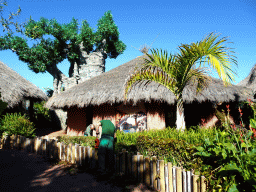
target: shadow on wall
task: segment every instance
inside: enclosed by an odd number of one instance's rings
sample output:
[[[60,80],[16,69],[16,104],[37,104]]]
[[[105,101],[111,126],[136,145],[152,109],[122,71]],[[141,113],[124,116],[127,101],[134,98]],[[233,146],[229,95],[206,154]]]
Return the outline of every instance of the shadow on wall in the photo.
[[[67,116],[67,112],[66,112],[62,110],[58,109],[59,110],[49,110],[52,121],[52,125],[57,129],[60,130],[66,130],[67,126],[66,124]]]

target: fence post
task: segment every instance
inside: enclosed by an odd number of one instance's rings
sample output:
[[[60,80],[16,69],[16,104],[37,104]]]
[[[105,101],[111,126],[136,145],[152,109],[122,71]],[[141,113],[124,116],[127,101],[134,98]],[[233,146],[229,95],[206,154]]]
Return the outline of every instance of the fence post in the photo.
[[[129,153],[127,155],[127,165],[128,167],[127,172],[130,177],[132,174],[132,155],[133,154]]]
[[[192,192],[191,189],[191,184],[192,186],[191,181],[191,171],[187,171],[187,192]]]
[[[199,189],[199,179],[198,181],[199,177],[198,175],[193,175],[193,192],[200,192]]]
[[[157,161],[156,156],[153,156],[152,159],[152,165],[153,163],[152,167],[153,169],[152,168],[153,182],[153,187],[156,191],[157,189],[157,177],[156,179],[157,171]]]
[[[88,154],[89,166],[91,170],[92,167],[92,149],[90,146],[88,149]]]
[[[200,192],[206,192],[206,190],[205,177],[203,176],[201,176],[201,188],[200,186],[201,190]]]
[[[176,185],[177,189],[177,192],[182,192],[182,172],[181,167],[176,167],[176,172],[177,186]]]
[[[116,173],[119,175],[121,171],[120,168],[120,162],[119,153],[117,153],[116,156]]]
[[[158,160],[159,165],[159,169],[160,183],[160,190],[161,192],[165,192],[165,181],[164,166],[164,160]]]
[[[126,175],[126,163],[127,165],[126,158],[126,152],[127,154],[126,149],[122,149],[122,163],[121,168],[122,168],[121,172],[125,175]]]
[[[169,192],[173,192],[173,180],[172,167],[172,163],[168,162],[167,164],[168,170],[168,186]]]
[[[72,156],[71,152],[72,148],[72,143],[69,143],[67,146],[67,161],[70,162],[71,162],[71,158]]]
[[[138,155],[138,164],[139,162],[138,168],[139,172],[138,173],[139,180],[142,184],[143,181],[143,177],[144,167],[144,162],[143,155]]]
[[[53,149],[53,158],[59,160],[60,160],[59,154],[60,154],[61,143],[56,140],[53,140],[53,145],[52,143]]]
[[[79,146],[79,165],[82,166],[82,157],[83,155],[82,150],[82,146]]]
[[[138,159],[138,156],[137,155],[133,155],[132,158],[132,164],[133,170],[132,170],[134,178],[137,179],[138,179],[138,161],[137,163]]]
[[[183,185],[183,192],[187,192],[187,179],[186,175],[187,177],[186,172],[183,168],[182,173],[183,177],[182,175]]]
[[[151,174],[150,169],[150,159],[147,155],[144,159],[145,160],[145,164],[144,177],[144,181],[148,187],[149,185],[150,187],[150,172]]]
[[[71,163],[74,164],[76,163],[76,145],[72,144],[72,150],[71,148],[72,152],[71,159]]]

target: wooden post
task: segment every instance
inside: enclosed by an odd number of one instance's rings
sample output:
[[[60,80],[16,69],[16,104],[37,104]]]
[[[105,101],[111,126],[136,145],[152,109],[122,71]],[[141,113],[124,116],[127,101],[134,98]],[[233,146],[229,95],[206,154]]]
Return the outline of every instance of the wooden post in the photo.
[[[201,176],[201,185],[200,189],[201,187],[201,192],[206,192],[206,188],[205,177],[203,176]]]
[[[83,148],[80,150],[82,150],[81,154],[82,162],[82,166],[85,166],[85,153],[86,151],[84,146],[80,147]]]
[[[191,171],[187,171],[187,192],[192,192],[192,189],[191,184],[192,186],[191,181]]]
[[[89,166],[91,170],[92,167],[92,149],[93,148],[89,147],[88,154],[89,162]]]
[[[198,175],[193,175],[193,192],[200,192],[199,189],[199,179],[198,181],[199,177]]]
[[[25,143],[26,144],[25,140],[26,142],[26,139],[23,135],[22,138],[22,150],[25,150],[25,145],[26,147]]]
[[[168,170],[168,184],[169,192],[173,192],[173,180],[172,167],[172,163],[168,162],[167,164]]]
[[[92,148],[91,162],[91,169],[95,169],[95,151],[92,147],[91,150]]]
[[[160,190],[161,192],[165,192],[165,181],[164,166],[164,160],[159,160],[159,168],[160,182]]]
[[[82,150],[82,146],[79,145],[79,165],[82,166],[82,157],[83,155]]]
[[[182,173],[182,181],[183,185],[182,189],[183,187],[183,192],[187,192],[187,179],[186,175],[187,177],[186,172],[183,168]]]
[[[126,158],[126,149],[122,149],[122,166],[121,164],[122,171],[121,171],[125,176],[126,174],[126,163],[127,165]]]
[[[47,139],[43,139],[43,149],[42,147],[43,150],[42,155],[46,155],[47,153],[47,149],[46,151],[47,145]]]
[[[116,173],[119,174],[120,174],[121,170],[120,172],[120,164],[119,153],[117,153],[116,156]]]
[[[98,150],[95,149],[95,154],[94,152],[95,158],[95,164],[96,168],[99,168],[98,155]]]
[[[153,168],[153,172],[152,170],[153,174],[152,173],[153,177],[153,187],[156,191],[157,189],[157,177],[156,179],[157,171],[157,161],[156,156],[153,156],[152,158]]]
[[[138,167],[139,171],[138,178],[139,176],[139,180],[142,184],[143,181],[143,177],[144,167],[144,162],[143,155],[140,155],[138,156],[139,160],[138,158],[139,166]]]
[[[56,141],[58,140],[53,140],[52,144],[53,148],[53,158],[59,160],[60,160],[60,156],[58,155],[60,155],[61,143],[59,142]]]
[[[69,143],[67,146],[67,162],[71,162],[71,151],[72,143]]]
[[[182,192],[182,169],[179,167],[176,168],[177,177],[176,175],[177,181],[177,192]]]
[[[137,175],[138,171],[138,161],[137,163],[138,159],[138,156],[137,155],[133,155],[132,158],[132,164],[133,170],[132,170],[134,178],[138,179],[138,173]]]
[[[176,167],[174,167],[172,168],[173,178],[173,183],[172,181],[173,185],[173,191],[176,192],[177,190],[177,176]]]
[[[144,159],[145,159],[145,164],[144,177],[144,181],[148,187],[149,185],[150,187],[150,172],[151,174],[150,169],[150,159],[147,155]]]
[[[72,153],[71,158],[71,163],[74,164],[76,163],[76,147],[73,143],[72,145],[72,150],[71,148]]]
[[[132,155],[133,154],[129,153],[127,155],[127,162],[128,170],[127,171],[129,176],[131,176],[132,172]]]

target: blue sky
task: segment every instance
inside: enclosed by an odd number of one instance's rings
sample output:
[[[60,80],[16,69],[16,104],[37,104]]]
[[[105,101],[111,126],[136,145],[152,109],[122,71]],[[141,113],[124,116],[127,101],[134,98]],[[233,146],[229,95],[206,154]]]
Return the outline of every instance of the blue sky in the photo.
[[[230,47],[235,48],[238,63],[238,67],[233,68],[237,73],[235,85],[249,74],[250,70],[256,62],[256,0],[218,0],[214,1],[196,0],[181,0],[177,1],[171,0],[158,2],[154,1],[103,1],[99,0],[95,1],[75,0],[9,0],[8,7],[5,8],[4,16],[7,16],[9,11],[15,12],[20,4],[22,11],[18,21],[23,22],[31,16],[36,21],[43,17],[50,19],[54,18],[61,23],[69,23],[73,17],[78,20],[81,25],[81,20],[87,20],[90,26],[97,29],[97,21],[103,16],[106,11],[111,10],[115,22],[119,29],[120,35],[120,39],[128,46],[123,54],[116,59],[106,59],[106,72],[143,54],[133,47],[139,48],[144,44],[150,45],[154,41],[151,48],[161,48],[171,53],[177,52],[177,47],[182,43],[190,43],[199,41],[204,37],[211,32],[221,33],[221,37],[228,37],[233,44],[229,44]],[[8,51],[0,51],[0,60],[31,82],[44,91],[43,87],[53,87],[53,78],[48,72],[37,74],[28,69],[27,64],[20,61],[15,53]],[[69,65],[68,61],[64,61],[57,66],[62,72],[68,76]],[[1,27],[1,34],[4,34]],[[216,77],[216,73],[211,74]]]

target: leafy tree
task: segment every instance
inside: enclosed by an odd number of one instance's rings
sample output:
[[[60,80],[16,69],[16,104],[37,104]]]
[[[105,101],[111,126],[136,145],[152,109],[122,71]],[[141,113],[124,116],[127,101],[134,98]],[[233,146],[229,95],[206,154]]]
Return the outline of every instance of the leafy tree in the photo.
[[[7,31],[9,35],[10,35],[14,33],[12,29],[13,25],[15,27],[15,31],[20,32],[22,32],[22,28],[23,28],[26,22],[22,23],[18,23],[17,19],[15,23],[13,20],[15,20],[13,19],[19,16],[21,12],[21,10],[20,5],[16,12],[10,12],[8,18],[5,18],[3,17],[4,7],[9,5],[8,4],[6,0],[0,2],[0,13],[1,17],[0,22],[2,24],[3,28],[3,32]]]
[[[79,72],[81,65],[85,65],[87,61],[97,56],[104,65],[106,57],[115,58],[122,54],[126,47],[126,46],[123,42],[119,40],[119,31],[113,20],[113,17],[110,11],[106,12],[102,18],[98,20],[97,31],[94,32],[87,22],[86,20],[82,21],[82,26],[78,29],[78,21],[73,18],[71,22],[67,24],[60,24],[54,19],[49,20],[42,17],[39,21],[35,21],[31,18],[25,26],[24,35],[32,40],[37,42],[31,47],[29,47],[26,39],[19,36],[11,35],[7,35],[0,37],[0,50],[5,50],[9,49],[16,53],[21,61],[27,63],[29,68],[36,73],[48,71],[54,78],[54,94],[60,92],[61,87],[69,84],[70,77],[71,78],[75,79],[73,83],[77,84],[80,77]],[[67,58],[70,63],[69,73],[69,77],[66,77],[56,66],[61,62]],[[49,38],[50,35],[53,38]]]
[[[234,56],[230,53],[235,53],[223,44],[227,42],[227,38],[217,39],[219,35],[211,33],[208,36],[199,42],[189,44],[182,44],[179,48],[179,53],[175,55],[170,54],[169,57],[166,51],[159,53],[159,50],[151,49],[152,56],[146,53],[149,59],[144,59],[145,63],[141,69],[136,69],[135,71],[126,82],[125,95],[126,100],[128,92],[132,86],[144,81],[148,82],[154,81],[166,87],[176,95],[177,105],[177,118],[176,123],[177,129],[185,130],[184,112],[182,94],[185,86],[192,82],[197,84],[197,93],[201,91],[204,88],[208,86],[210,79],[202,65],[205,66],[206,62],[216,70],[219,76],[224,82],[225,85],[229,85],[234,79],[234,73],[230,67],[231,62],[237,63]],[[196,67],[197,63],[200,66]]]

